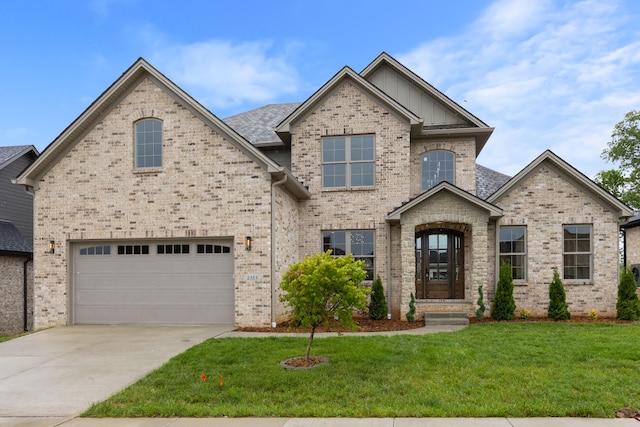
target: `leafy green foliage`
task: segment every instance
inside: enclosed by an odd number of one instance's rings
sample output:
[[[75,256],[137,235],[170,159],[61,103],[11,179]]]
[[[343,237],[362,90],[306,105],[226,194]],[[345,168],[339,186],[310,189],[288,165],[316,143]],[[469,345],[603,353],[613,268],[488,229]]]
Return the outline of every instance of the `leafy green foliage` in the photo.
[[[410,294],[409,310],[406,314],[406,317],[409,323],[411,323],[415,321],[415,315],[416,311],[415,302],[415,298],[413,293]]]
[[[381,320],[387,318],[388,308],[387,303],[383,288],[381,279],[379,275],[378,275],[372,286],[371,293],[369,308],[369,315],[370,319],[375,320]]]
[[[565,320],[570,319],[570,312],[568,311],[568,307],[566,303],[566,296],[563,284],[558,273],[557,269],[554,269],[553,279],[549,288],[549,297],[550,301],[548,309],[548,317],[555,320]]]
[[[495,320],[513,320],[515,316],[515,303],[513,295],[513,290],[514,288],[511,267],[509,263],[502,262],[500,269],[499,280],[497,284],[496,292],[493,304],[491,308],[491,317]]]
[[[479,296],[477,301],[478,307],[476,311],[476,316],[479,321],[483,321],[484,319],[484,315],[486,308],[483,301],[483,287],[481,284],[478,289]]]
[[[595,181],[628,205],[640,209],[640,110],[632,110],[626,114],[624,119],[615,125],[608,146],[602,153],[601,157],[605,160],[612,162],[620,163],[619,171],[615,169],[599,172]]]
[[[304,261],[291,265],[289,269],[283,276],[283,280],[280,286],[283,292],[280,296],[280,301],[284,302],[289,308],[289,313],[298,325],[311,328],[305,359],[309,358],[315,330],[320,324],[328,322],[330,317],[336,318],[341,325],[353,328],[357,326],[353,320],[353,310],[358,309],[362,310],[366,309],[367,297],[369,290],[358,285],[366,278],[363,261],[356,260],[350,255],[333,258],[330,251],[309,257],[305,257]]]
[[[626,267],[622,272],[618,289],[618,298],[616,306],[617,314],[617,318],[621,320],[640,320],[640,303],[636,291],[636,285],[633,273],[629,267]]]

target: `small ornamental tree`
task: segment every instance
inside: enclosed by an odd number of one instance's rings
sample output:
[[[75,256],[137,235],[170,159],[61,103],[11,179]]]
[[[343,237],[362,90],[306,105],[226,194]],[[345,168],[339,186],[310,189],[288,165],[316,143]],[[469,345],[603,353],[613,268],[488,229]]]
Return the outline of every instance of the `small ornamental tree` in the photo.
[[[629,267],[626,267],[621,275],[620,282],[618,288],[618,298],[616,306],[617,314],[617,318],[621,320],[640,320],[640,303],[637,296],[635,279],[633,273]]]
[[[326,324],[330,318],[336,318],[341,325],[352,328],[357,326],[353,320],[353,309],[366,310],[368,289],[359,285],[366,277],[363,261],[356,260],[350,255],[333,258],[330,251],[309,257],[305,257],[304,261],[291,265],[289,269],[283,276],[283,280],[280,286],[283,291],[279,299],[289,307],[289,313],[299,326],[311,328],[305,356],[305,360],[309,360],[310,352],[316,328],[322,324]]]
[[[378,275],[372,286],[371,293],[369,308],[369,315],[370,319],[375,320],[381,320],[387,318],[388,308],[381,279],[379,275]]]
[[[511,267],[509,263],[503,262],[501,265],[500,272],[493,304],[491,308],[491,317],[495,320],[512,320],[515,316],[515,303],[513,295],[513,291],[514,287],[513,282]]]
[[[570,313],[566,301],[566,296],[563,284],[561,280],[557,269],[554,268],[554,273],[552,281],[549,288],[549,297],[550,301],[548,309],[548,317],[555,320],[566,320],[570,319]]]
[[[483,287],[481,284],[478,289],[479,296],[477,301],[478,307],[478,308],[475,313],[478,320],[482,322],[484,319],[484,315],[486,308],[483,301]]]

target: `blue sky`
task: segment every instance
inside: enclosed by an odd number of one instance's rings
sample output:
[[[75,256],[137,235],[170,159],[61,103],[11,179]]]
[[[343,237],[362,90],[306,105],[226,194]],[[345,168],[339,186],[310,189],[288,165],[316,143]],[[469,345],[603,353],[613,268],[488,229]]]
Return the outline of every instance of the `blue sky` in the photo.
[[[303,101],[345,65],[359,72],[384,50],[496,130],[478,159],[479,163],[512,176],[548,148],[592,178],[598,171],[615,167],[599,158],[615,125],[630,109],[640,109],[640,4],[637,0],[562,1],[530,0],[367,1],[327,0],[267,1],[69,0],[0,0],[0,146],[33,144],[41,151],[138,58],[143,57],[221,118],[271,103]]]

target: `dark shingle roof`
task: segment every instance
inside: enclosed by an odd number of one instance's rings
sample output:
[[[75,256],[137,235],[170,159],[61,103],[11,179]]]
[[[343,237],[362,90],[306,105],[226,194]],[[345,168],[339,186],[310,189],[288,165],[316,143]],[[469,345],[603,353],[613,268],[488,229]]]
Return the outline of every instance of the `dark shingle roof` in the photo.
[[[511,177],[486,167],[476,164],[476,195],[481,199],[485,200],[511,179]]]
[[[9,163],[10,163],[13,158],[26,152],[33,148],[31,145],[24,145],[20,146],[12,146],[0,147],[0,170]]]
[[[32,245],[24,239],[24,238],[14,225],[11,222],[0,220],[0,252],[25,253],[29,253],[33,252]]]
[[[295,103],[273,104],[268,105],[233,116],[226,118],[223,121],[250,142],[255,145],[276,144],[282,144],[282,141],[274,131],[275,127],[294,111],[302,103],[296,102]]]

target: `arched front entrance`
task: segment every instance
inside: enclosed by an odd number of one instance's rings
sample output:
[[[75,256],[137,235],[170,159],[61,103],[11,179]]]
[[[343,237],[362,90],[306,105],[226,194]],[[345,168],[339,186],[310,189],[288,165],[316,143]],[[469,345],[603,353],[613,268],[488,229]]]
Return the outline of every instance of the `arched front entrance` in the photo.
[[[416,299],[464,299],[464,234],[459,231],[437,228],[439,229],[429,229],[416,233],[415,238],[416,262]]]

